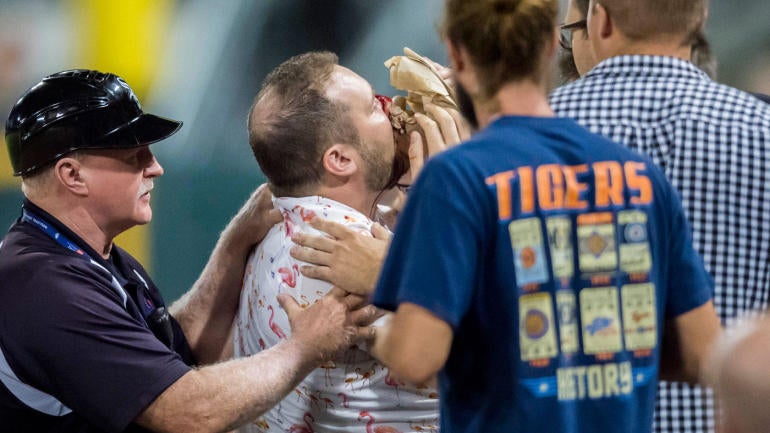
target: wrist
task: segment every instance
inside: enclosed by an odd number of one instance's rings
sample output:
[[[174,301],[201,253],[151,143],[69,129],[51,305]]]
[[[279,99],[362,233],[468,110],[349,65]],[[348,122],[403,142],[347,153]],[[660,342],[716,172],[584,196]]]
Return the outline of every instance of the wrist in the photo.
[[[237,229],[240,225],[236,218],[225,228],[220,237],[219,248],[223,249],[226,253],[236,257],[248,255],[257,243],[257,242],[247,236],[245,236]]]
[[[280,343],[289,354],[289,358],[294,360],[299,372],[303,377],[308,374],[319,365],[323,363],[325,358],[312,343],[294,335]]]

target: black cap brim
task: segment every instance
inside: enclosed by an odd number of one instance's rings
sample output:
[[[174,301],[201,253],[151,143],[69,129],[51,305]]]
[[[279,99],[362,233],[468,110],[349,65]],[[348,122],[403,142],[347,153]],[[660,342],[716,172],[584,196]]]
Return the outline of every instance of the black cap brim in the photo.
[[[90,147],[95,148],[101,147],[106,148],[128,148],[148,145],[162,140],[169,137],[177,132],[182,127],[183,122],[170,119],[150,114],[142,114],[128,123],[104,135],[98,144]]]

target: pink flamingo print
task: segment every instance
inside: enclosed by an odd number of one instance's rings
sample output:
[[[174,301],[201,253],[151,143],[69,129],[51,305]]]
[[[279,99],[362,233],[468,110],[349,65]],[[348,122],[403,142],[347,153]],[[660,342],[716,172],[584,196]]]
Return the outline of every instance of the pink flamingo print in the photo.
[[[317,409],[319,406],[319,399],[314,393],[310,392],[307,386],[303,385],[302,388],[305,397],[309,399],[311,404],[311,409],[314,405]]]
[[[265,350],[266,349],[266,345],[263,339],[261,338],[258,339],[258,344],[261,350]]]
[[[317,397],[319,401],[324,403],[325,407],[323,408],[327,409],[330,408],[334,408],[335,404],[334,403],[330,398],[326,397],[323,396],[320,390],[318,391],[317,392]]]
[[[283,214],[284,218],[284,223],[285,227],[286,237],[291,237],[294,231],[294,225],[291,221],[289,217],[289,213],[288,212],[284,212]]]
[[[286,335],[279,325],[273,322],[274,318],[274,310],[272,305],[269,305],[268,308],[270,315],[268,323],[270,328],[278,337],[282,339],[287,339]]]
[[[335,369],[337,368],[336,364],[332,361],[328,361],[320,365],[320,368],[324,369],[325,386],[331,386],[333,385],[331,377],[331,374],[330,370]]]
[[[361,381],[361,390],[367,383],[371,386],[371,377],[376,373],[377,363],[373,363],[371,369],[366,371],[362,371],[361,367],[356,367],[354,371],[357,375],[361,377],[359,380]]]
[[[384,381],[386,385],[393,387],[395,390],[397,398],[397,405],[400,406],[400,398],[398,388],[403,385],[402,384],[396,380],[388,373]]]
[[[345,385],[346,389],[348,386],[353,392],[354,390],[354,383],[359,380],[358,377],[358,373],[356,373],[356,376],[348,377],[344,380]]]
[[[262,430],[268,430],[271,428],[265,419],[266,418],[261,418],[253,422],[253,424]]]
[[[380,425],[375,427],[373,425],[375,421],[374,417],[367,411],[361,411],[357,420],[362,422],[363,418],[369,418],[366,424],[366,429],[367,433],[403,433],[393,427],[389,426]]]
[[[283,282],[292,288],[296,288],[296,279],[299,272],[299,268],[297,264],[293,264],[291,268],[285,267],[278,268],[278,272],[281,276]]]
[[[292,207],[292,211],[299,211],[299,214],[303,222],[308,222],[313,219],[316,215],[314,211],[310,210],[306,211],[306,209],[301,206],[298,205],[293,208]]]
[[[310,412],[305,412],[303,419],[305,424],[304,426],[300,424],[295,424],[290,427],[288,431],[290,433],[314,433],[312,426],[314,419]]]
[[[349,408],[349,403],[348,396],[344,393],[341,392],[337,394],[337,395],[342,398],[342,404],[344,408]]]
[[[299,388],[295,388],[293,391],[297,396],[297,401],[300,402],[301,402],[306,399],[305,395],[303,393]]]
[[[436,433],[438,430],[438,426],[434,424],[425,424],[425,422],[419,423],[421,424],[417,424],[414,422],[410,422],[410,428],[415,431],[420,432],[427,432]]]

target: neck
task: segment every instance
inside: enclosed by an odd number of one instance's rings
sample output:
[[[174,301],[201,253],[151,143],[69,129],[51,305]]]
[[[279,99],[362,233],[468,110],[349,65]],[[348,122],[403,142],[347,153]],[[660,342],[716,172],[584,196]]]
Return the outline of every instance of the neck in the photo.
[[[548,103],[544,85],[530,80],[523,80],[509,83],[502,86],[494,96],[485,102],[474,102],[480,128],[485,127],[499,116],[520,116],[551,117],[555,115]]]
[[[662,56],[678,58],[687,61],[691,61],[691,46],[678,42],[681,38],[674,35],[668,35],[667,39],[638,41],[631,41],[625,38],[616,44],[611,44],[605,51],[603,56],[598,56],[603,60],[612,57],[626,55],[639,55]]]
[[[103,229],[100,225],[87,210],[81,206],[73,206],[70,204],[60,203],[53,200],[48,200],[37,198],[29,198],[32,202],[55,218],[73,232],[80,238],[90,247],[104,258],[109,258],[114,238],[119,233],[109,234],[108,230]]]
[[[366,190],[362,188],[355,188],[353,185],[348,184],[336,187],[328,187],[324,186],[320,187],[316,193],[317,195],[331,199],[346,205],[362,213],[370,218],[374,217],[375,206],[379,193]]]

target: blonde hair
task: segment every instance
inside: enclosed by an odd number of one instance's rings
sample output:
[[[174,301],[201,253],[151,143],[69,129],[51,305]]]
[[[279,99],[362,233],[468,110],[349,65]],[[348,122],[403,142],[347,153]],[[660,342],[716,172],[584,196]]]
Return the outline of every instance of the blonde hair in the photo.
[[[507,82],[529,78],[539,81],[544,77],[537,76],[545,47],[552,41],[558,12],[558,0],[446,0],[445,15],[442,31],[447,39],[454,44],[465,46],[478,73],[481,86],[481,96],[486,99],[493,95]]]

